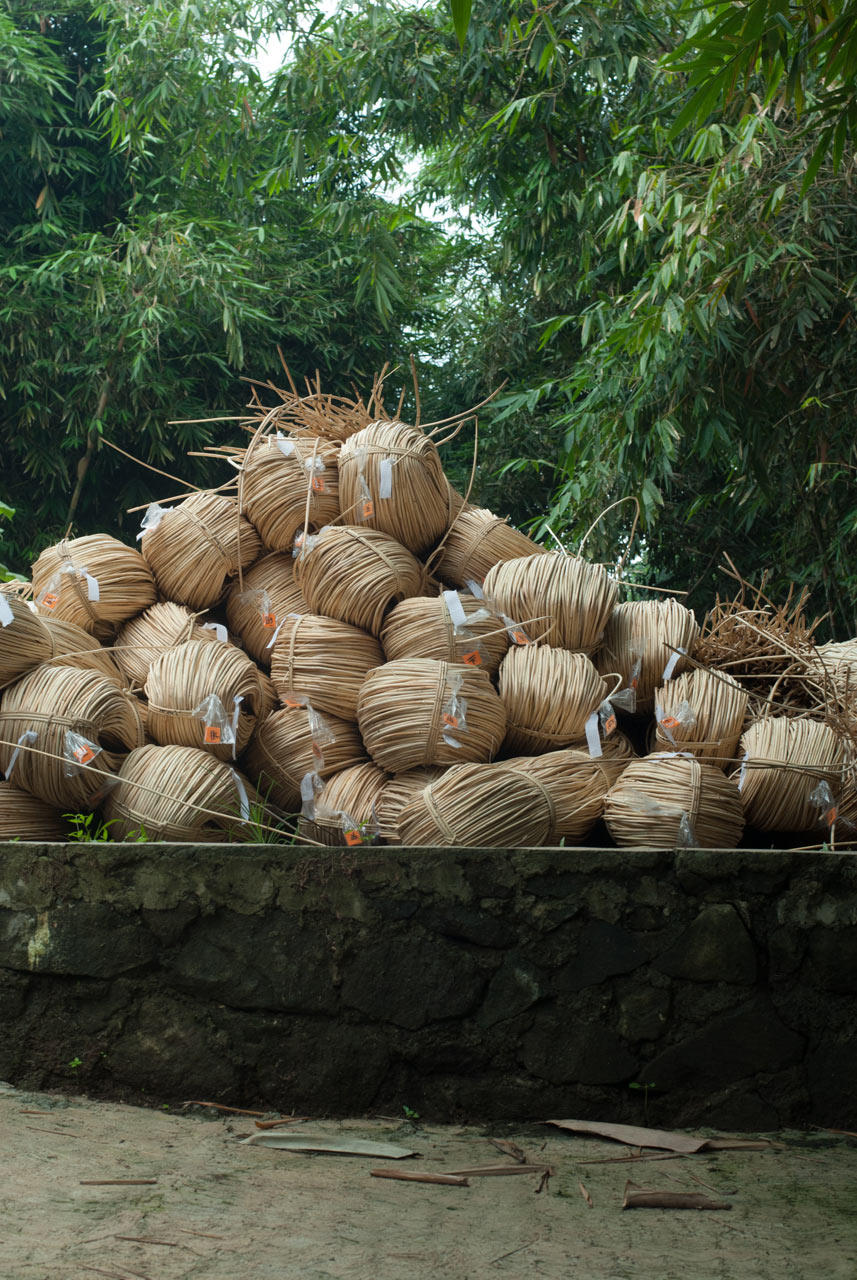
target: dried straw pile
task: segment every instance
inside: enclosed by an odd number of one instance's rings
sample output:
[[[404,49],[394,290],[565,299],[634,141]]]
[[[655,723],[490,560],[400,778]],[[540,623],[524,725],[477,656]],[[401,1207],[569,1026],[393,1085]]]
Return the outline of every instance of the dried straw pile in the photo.
[[[233,760],[248,744],[259,712],[262,696],[258,669],[243,651],[228,643],[202,643],[192,639],[166,650],[151,666],[144,690],[148,702],[147,731],[160,745],[171,744],[202,749],[222,760]]]
[[[272,655],[273,641],[280,623],[291,614],[299,615],[308,611],[306,602],[294,574],[294,560],[291,554],[273,553],[258,560],[243,576],[243,583],[234,582],[228,592],[226,602],[226,617],[229,628],[239,637],[243,647],[257,663],[270,668]]]
[[[387,615],[381,633],[381,642],[388,662],[410,657],[419,657],[477,666],[493,677],[509,646],[508,634],[502,622],[486,608],[485,603],[468,593],[444,593],[438,597],[419,596],[402,601]]]
[[[341,620],[379,637],[387,611],[400,601],[420,594],[425,584],[425,570],[418,560],[396,540],[374,529],[351,526],[330,526],[301,546],[295,565],[295,577],[311,612]]]
[[[159,840],[171,842],[221,842],[241,838],[242,810],[253,802],[253,788],[246,778],[205,751],[177,745],[154,746],[150,744],[131,752],[119,772],[119,783],[110,790],[104,803],[104,819],[113,825],[111,838]]]
[[[602,566],[559,552],[547,552],[543,554],[519,558],[497,565],[487,573],[483,592],[499,613],[507,616],[534,641],[590,655],[600,643],[608,619],[614,607],[618,588]]]
[[[227,581],[256,560],[261,550],[261,542],[253,525],[239,514],[236,500],[210,491],[199,491],[176,506],[163,510],[158,520],[147,528],[141,540],[141,550],[156,579],[158,590],[169,600],[197,609],[205,609],[217,603],[222,597]],[[136,609],[124,616],[129,617],[140,610]]]
[[[429,659],[404,659],[382,665],[368,674],[361,687],[358,704],[358,723],[365,747],[376,764],[394,774],[428,766],[492,760],[502,743],[506,728],[506,711],[485,673],[465,664],[452,664]]]
[[[59,543],[44,550],[32,567],[33,595],[41,612],[76,624],[89,633],[103,637],[111,634],[114,626],[134,616],[156,601],[156,589],[151,570],[140,553],[106,534],[94,534]]]
[[[499,673],[499,692],[507,712],[506,751],[535,754],[553,750],[583,739],[587,721],[608,697],[608,687],[586,655],[546,646],[512,646],[502,662]]]
[[[820,783],[826,783],[834,797],[839,796],[846,771],[843,744],[830,727],[822,723],[805,719],[772,716],[755,722],[741,737],[740,747],[742,758],[741,768],[732,776],[737,780],[748,823],[765,831],[801,832],[811,830],[818,825],[820,815],[827,805],[821,798],[812,799]]]
[[[717,767],[680,754],[657,753],[630,763],[604,800],[604,815],[609,832],[619,846],[664,849],[677,847],[732,848],[738,844],[744,827],[741,796],[736,785]]]
[[[398,813],[398,829],[403,846],[517,847],[543,845],[554,828],[556,819],[550,792],[539,780],[501,764],[463,764],[451,768],[416,794]]]
[[[279,434],[255,439],[244,456],[239,490],[241,510],[247,515],[265,546],[275,551],[290,551],[296,532],[307,524],[312,529],[320,529],[339,517],[338,449],[322,438],[308,436],[284,437]]]
[[[683,649],[687,654],[692,651],[698,637],[699,627],[692,612],[672,598],[666,600],[631,602],[617,605],[607,622],[598,660],[599,671],[620,673],[622,685],[635,690],[637,710],[649,712],[653,709],[655,689],[663,683],[666,670],[672,675],[684,671],[688,664],[681,654],[674,658],[675,649]]]

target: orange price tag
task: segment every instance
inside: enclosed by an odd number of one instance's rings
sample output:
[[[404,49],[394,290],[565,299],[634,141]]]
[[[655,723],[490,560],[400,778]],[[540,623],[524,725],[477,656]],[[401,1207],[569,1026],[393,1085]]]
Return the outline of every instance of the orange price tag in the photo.
[[[452,728],[457,728],[459,722],[457,717],[449,713],[445,713],[442,718],[443,724]]]
[[[838,808],[834,805],[825,813],[824,818],[825,823],[829,826],[833,826],[837,819],[838,815]]]
[[[262,626],[266,629],[275,629],[276,625],[276,615],[272,612],[268,612],[262,614]]]
[[[351,829],[343,832],[345,843],[349,846],[359,845],[363,843],[363,839],[359,830],[355,829]]]
[[[319,743],[313,741],[311,746],[312,754],[318,761],[323,763],[323,750]]]
[[[629,686],[632,690],[636,690],[638,686],[638,682],[639,678],[637,676],[633,676],[630,681],[630,686]]]
[[[605,720],[603,726],[604,736],[608,737],[617,729],[617,719],[615,714],[610,714]]]
[[[210,745],[220,744],[221,740],[221,731],[220,727],[213,725],[204,725],[204,743]]]
[[[282,700],[284,706],[289,709],[299,709],[302,705],[301,701],[292,698],[284,697]]]
[[[59,601],[59,597],[57,593],[49,592],[42,599],[41,603],[47,610],[54,610]]]
[[[370,519],[374,514],[374,502],[370,500],[362,502],[362,508],[361,508],[363,519]]]
[[[313,492],[318,493],[325,493],[325,482],[323,476],[315,475],[312,479],[311,487]]]
[[[672,730],[680,726],[680,722],[675,716],[668,715],[660,721],[661,725],[666,729]]]
[[[462,655],[462,662],[469,665],[478,666],[482,664],[482,656],[478,650],[474,650]]]
[[[74,748],[73,753],[74,758],[81,764],[86,764],[94,758],[95,754],[94,750],[86,744],[82,744]]]
[[[527,645],[531,642],[524,632],[520,630],[514,630],[512,633],[513,642],[519,645]]]

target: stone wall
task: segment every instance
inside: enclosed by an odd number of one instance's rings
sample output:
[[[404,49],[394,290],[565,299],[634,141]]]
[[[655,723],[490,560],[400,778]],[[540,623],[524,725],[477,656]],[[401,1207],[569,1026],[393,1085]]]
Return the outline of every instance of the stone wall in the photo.
[[[857,859],[851,855],[754,852],[575,850],[317,850],[276,846],[32,845],[0,845],[0,1077],[24,1086],[68,1089],[162,1104],[194,1098],[312,1113],[400,1112],[405,1105],[432,1119],[533,1118],[561,1115],[667,1124],[770,1128],[794,1123],[857,1126],[857,1032],[853,994],[857,977]]]

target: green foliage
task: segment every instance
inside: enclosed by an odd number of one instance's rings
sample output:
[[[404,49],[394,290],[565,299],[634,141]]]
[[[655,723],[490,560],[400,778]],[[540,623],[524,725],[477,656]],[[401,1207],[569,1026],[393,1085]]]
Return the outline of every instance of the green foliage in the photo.
[[[100,821],[93,812],[85,813],[66,813],[62,816],[69,821],[71,827],[67,837],[70,841],[93,842],[106,842],[111,839],[109,828],[114,823]]]

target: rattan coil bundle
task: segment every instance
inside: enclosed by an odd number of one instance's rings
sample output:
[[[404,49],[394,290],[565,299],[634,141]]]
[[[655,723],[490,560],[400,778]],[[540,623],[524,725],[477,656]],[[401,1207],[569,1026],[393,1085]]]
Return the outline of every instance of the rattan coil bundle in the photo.
[[[741,796],[736,785],[718,767],[681,754],[656,753],[631,762],[604,799],[604,817],[611,836],[622,847],[672,848],[676,847],[735,848],[740,840],[744,825]]]
[[[619,672],[625,685],[635,689],[637,711],[653,710],[655,689],[662,684],[665,670],[676,675],[687,668],[686,659],[674,652],[680,648],[690,653],[696,643],[699,628],[693,613],[671,597],[664,601],[643,601],[623,603],[615,608],[607,623],[601,648],[596,660],[600,671]]]
[[[154,573],[158,588],[167,599],[187,605],[194,609],[204,609],[216,604],[222,597],[227,580],[257,559],[261,550],[259,535],[247,519],[239,515],[236,500],[209,491],[199,491],[176,506],[160,511],[159,518],[149,524],[141,540],[141,552]]]
[[[507,711],[506,750],[534,754],[554,750],[580,740],[585,735],[587,718],[608,698],[608,685],[585,655],[547,646],[513,645],[503,660],[499,672],[499,692]]]
[[[748,694],[728,673],[714,674],[698,667],[669,681],[655,693],[656,721],[655,741],[660,749],[667,750],[677,748],[726,769],[734,759],[747,711]]]
[[[536,756],[510,758],[502,762],[504,767],[518,771],[541,782],[553,800],[555,815],[551,838],[573,840],[584,837],[603,814],[605,796],[635,757],[630,742],[621,734],[615,733],[605,742],[602,756],[593,759],[587,750],[568,748]]]
[[[312,817],[302,816],[298,828],[299,836],[311,839],[330,846],[367,844],[373,842],[378,833],[377,808],[388,776],[372,763],[367,762],[341,771],[329,779],[315,797],[312,807]]]
[[[186,606],[167,601],[156,604],[125,624],[117,634],[115,650],[116,661],[130,681],[139,688],[144,685],[153,663],[168,650],[191,639],[203,642],[217,642],[216,630],[204,628]]]
[[[175,646],[152,663],[145,685],[145,695],[148,701],[147,733],[158,742],[204,749],[222,760],[233,760],[246,746],[254,729],[262,700],[259,672],[252,660],[230,643],[202,643],[192,639]]]
[[[472,581],[481,585],[489,571],[496,565],[539,553],[543,550],[526,535],[487,509],[467,506],[456,517],[442,546],[440,556],[433,565],[434,570],[441,579],[462,589]]]
[[[43,620],[34,612],[24,600],[4,593],[0,603],[0,687],[12,682],[52,656],[51,637]]]
[[[280,705],[278,691],[269,674],[258,667],[257,672],[260,683],[261,695],[259,708],[256,721],[256,730],[258,730]]]
[[[452,610],[443,595],[433,598],[421,596],[401,601],[386,617],[381,634],[381,642],[388,661],[412,657],[419,657],[478,666],[490,675],[495,674],[509,644],[507,632],[501,621],[487,609],[484,602],[463,591],[452,604]]]
[[[96,770],[116,772],[126,753],[143,744],[143,729],[134,698],[97,672],[68,667],[41,666],[4,691],[0,704],[0,769],[8,777],[16,747],[21,746],[12,768],[12,782],[59,810],[86,808],[105,780]]]
[[[543,845],[547,840],[555,824],[554,806],[548,791],[539,780],[501,764],[464,764],[450,769],[415,795],[398,814],[398,826],[402,844],[407,846],[510,847]]]
[[[393,774],[427,766],[491,760],[499,749],[506,731],[506,712],[486,673],[465,664],[452,664],[429,659],[404,659],[381,666],[367,675],[359,695],[358,722],[366,749],[377,764]]]
[[[497,610],[525,629],[530,638],[553,646],[591,654],[601,641],[605,626],[615,604],[618,587],[602,566],[559,552],[546,552],[539,555],[519,558],[498,565],[487,574],[484,585],[485,595]]]
[[[294,574],[294,560],[291,554],[276,552],[260,559],[243,576],[243,583],[234,582],[227,593],[226,616],[230,630],[240,637],[242,646],[260,664],[270,668],[272,653],[272,640],[281,621],[290,614],[302,614],[307,612],[307,605]]]
[[[343,515],[353,523],[360,523],[385,533],[418,555],[437,542],[449,526],[453,512],[453,498],[436,445],[418,429],[396,421],[376,421],[346,440],[339,455],[340,499]]]
[[[367,672],[383,663],[383,655],[379,642],[371,635],[346,623],[312,614],[307,614],[299,618],[285,620],[272,652],[271,675],[281,699],[305,698],[318,710],[356,721],[358,696]]]
[[[269,799],[289,813],[301,807],[301,781],[307,774],[315,772],[324,780],[343,770],[368,761],[355,725],[330,714],[322,714],[304,705],[275,710],[255,732],[243,756],[242,766],[256,782],[257,788],[264,799]]]
[[[127,684],[126,676],[119,666],[115,656],[115,649],[102,647],[97,638],[73,623],[46,615],[42,620],[50,635],[51,654],[48,660],[53,666],[67,666],[96,671],[123,687]]]
[[[236,770],[203,750],[177,745],[157,746],[149,744],[131,753],[119,772],[119,783],[109,791],[103,806],[104,819],[111,824],[111,839],[144,837],[148,840],[184,842],[221,842],[240,838],[243,824],[240,816],[256,798],[250,785]]]
[[[114,627],[144,610],[156,600],[156,588],[151,569],[138,551],[105,534],[93,534],[56,544],[42,551],[32,568],[33,591],[40,612],[75,623],[86,631],[102,638],[112,633]]]
[[[385,843],[400,845],[401,839],[398,824],[398,817],[404,806],[426,786],[443,775],[446,770],[441,766],[410,770],[393,776],[385,785],[376,807],[379,830],[379,834]]]
[[[749,824],[764,831],[808,831],[818,825],[821,805],[812,798],[820,783],[826,782],[834,797],[840,793],[846,756],[841,741],[829,726],[816,721],[783,717],[769,717],[756,722],[742,735],[739,750],[742,754],[741,768],[733,776],[737,779]]]
[[[311,612],[348,622],[378,637],[386,614],[392,605],[420,593],[425,585],[425,568],[406,548],[385,533],[353,526],[330,526],[302,546],[295,565],[295,575]]]
[[[278,436],[261,437],[250,446],[244,458],[240,490],[242,509],[257,530],[265,546],[276,551],[290,551],[295,533],[307,523],[312,529],[320,528],[338,518],[340,510],[339,498],[338,449],[325,440],[308,436]]]
[[[43,801],[8,782],[0,782],[0,841],[62,841],[66,839],[67,829],[61,813],[46,805]]]

